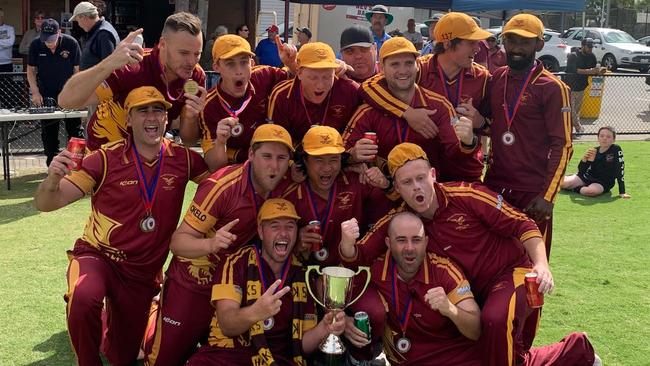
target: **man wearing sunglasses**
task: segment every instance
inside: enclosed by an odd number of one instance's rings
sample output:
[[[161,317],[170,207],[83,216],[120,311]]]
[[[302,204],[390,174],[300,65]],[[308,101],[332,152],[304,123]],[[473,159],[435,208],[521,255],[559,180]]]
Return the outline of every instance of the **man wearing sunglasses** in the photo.
[[[578,51],[572,53],[568,56],[566,69],[567,77],[565,81],[571,88],[572,118],[572,123],[576,133],[580,133],[584,131],[580,121],[580,111],[582,104],[585,90],[588,84],[588,77],[591,75],[602,75],[608,70],[604,67],[600,67],[595,56],[592,51],[593,50],[594,42],[592,38],[582,38],[581,47]]]

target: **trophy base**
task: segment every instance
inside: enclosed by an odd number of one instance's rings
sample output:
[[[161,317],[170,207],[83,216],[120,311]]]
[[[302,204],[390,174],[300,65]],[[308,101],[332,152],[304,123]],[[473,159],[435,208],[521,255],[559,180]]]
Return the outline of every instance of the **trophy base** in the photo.
[[[336,356],[345,354],[346,349],[339,337],[333,334],[329,334],[323,341],[319,346],[320,351],[327,356]]]

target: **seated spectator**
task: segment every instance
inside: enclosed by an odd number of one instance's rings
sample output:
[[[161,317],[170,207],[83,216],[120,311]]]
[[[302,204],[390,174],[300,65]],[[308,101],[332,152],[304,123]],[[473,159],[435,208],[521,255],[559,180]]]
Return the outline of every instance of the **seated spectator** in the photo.
[[[604,126],[599,129],[598,134],[598,138],[599,146],[593,147],[588,149],[578,165],[578,173],[569,176],[565,176],[562,185],[562,189],[571,190],[585,196],[594,197],[608,192],[613,188],[615,181],[618,181],[619,193],[619,197],[626,199],[632,197],[625,192],[624,175],[624,161],[622,149],[619,145],[615,144],[616,133],[614,128],[610,126]]]

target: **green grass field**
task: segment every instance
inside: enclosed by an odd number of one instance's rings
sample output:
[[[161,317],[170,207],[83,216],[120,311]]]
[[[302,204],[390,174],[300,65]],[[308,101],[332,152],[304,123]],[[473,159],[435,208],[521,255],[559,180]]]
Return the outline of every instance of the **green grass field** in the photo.
[[[650,232],[650,171],[645,170],[650,159],[650,142],[619,142],[625,153],[627,191],[634,197],[629,200],[617,199],[617,187],[613,194],[593,199],[581,198],[574,194],[561,193],[556,203],[554,237],[551,265],[557,288],[553,295],[547,297],[540,330],[536,341],[537,345],[555,342],[571,331],[586,331],[606,365],[650,365],[650,255],[647,245]],[[81,233],[89,210],[89,200],[85,199],[54,213],[39,213],[31,206],[31,197],[44,174],[15,178],[12,191],[7,192],[2,181],[0,192],[0,365],[75,365],[66,330],[63,294],[66,290],[65,276],[67,265],[66,251]],[[574,172],[579,158],[590,144],[577,143],[569,172]],[[190,200],[194,191],[194,185],[188,190],[186,202]]]

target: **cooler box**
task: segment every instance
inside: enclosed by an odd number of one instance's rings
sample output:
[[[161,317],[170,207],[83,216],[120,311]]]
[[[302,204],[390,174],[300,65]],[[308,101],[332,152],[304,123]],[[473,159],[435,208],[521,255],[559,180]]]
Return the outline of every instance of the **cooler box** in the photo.
[[[604,89],[604,76],[590,76],[587,88],[585,90],[583,101],[580,112],[580,117],[587,119],[595,119],[599,117]]]

